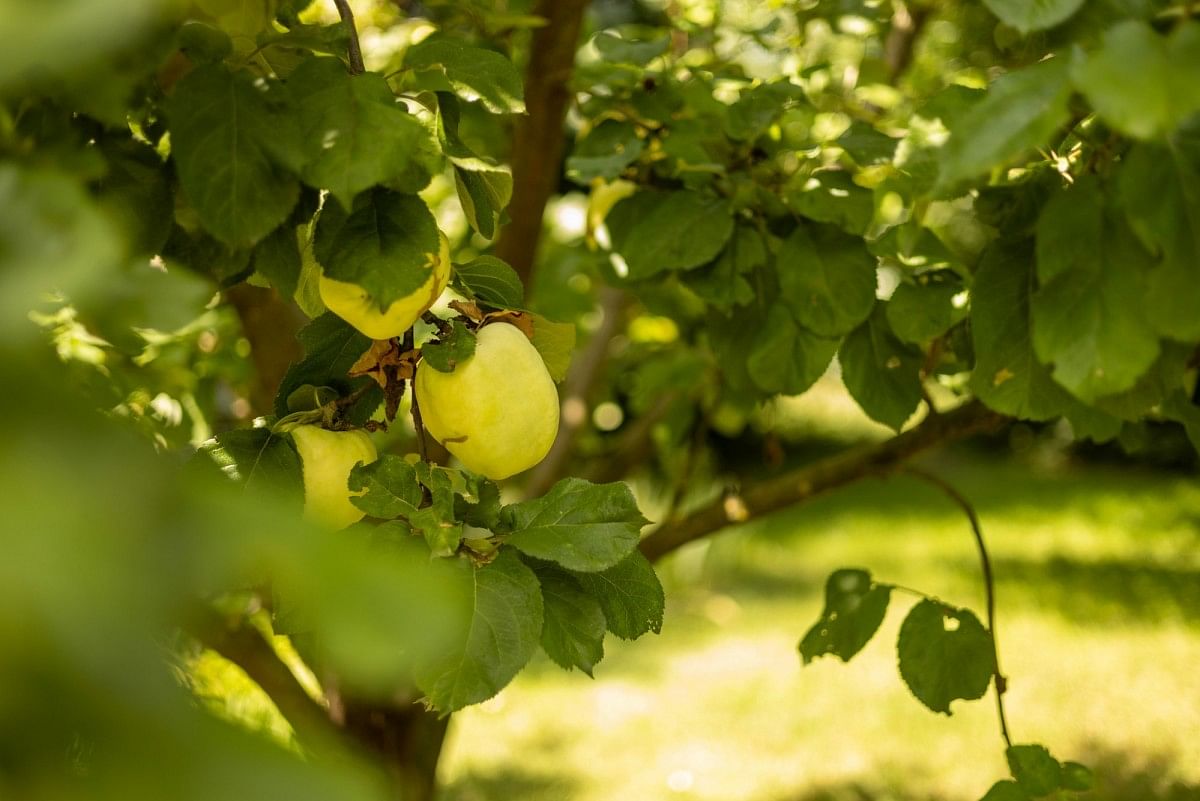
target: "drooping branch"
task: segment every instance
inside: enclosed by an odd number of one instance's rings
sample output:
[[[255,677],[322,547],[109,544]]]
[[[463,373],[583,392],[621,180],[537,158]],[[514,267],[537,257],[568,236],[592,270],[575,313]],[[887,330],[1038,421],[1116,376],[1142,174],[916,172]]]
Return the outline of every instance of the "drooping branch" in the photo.
[[[983,535],[977,512],[968,499],[951,484],[935,474],[914,466],[906,466],[903,471],[925,481],[941,491],[962,509],[969,521],[979,554],[985,589],[987,622],[992,646],[993,670],[997,710],[1001,735],[1007,747],[1011,748],[1013,744],[1009,732],[1003,697],[1006,691],[1006,680],[1001,671],[995,626],[995,583],[989,554]]]
[[[588,0],[539,0],[531,13],[546,20],[546,25],[534,31],[525,81],[525,98],[527,114],[517,125],[511,160],[513,175],[513,191],[508,210],[511,222],[505,227],[497,244],[496,254],[514,267],[527,286],[533,272],[545,207],[558,183],[564,147],[563,127],[570,98],[569,84],[579,37]]]
[[[761,516],[789,506],[822,492],[851,483],[859,478],[889,472],[916,454],[937,445],[997,427],[1005,418],[975,400],[949,413],[931,416],[918,426],[881,443],[851,449],[748,488],[740,494],[733,518],[726,499],[719,499],[691,513],[677,522],[665,524],[642,540],[640,549],[650,560],[656,560],[686,544],[711,534],[733,523]]]
[[[353,12],[349,5],[348,0],[333,0],[349,36],[347,52],[351,73],[357,75],[365,72],[365,66],[362,54],[361,47]]]

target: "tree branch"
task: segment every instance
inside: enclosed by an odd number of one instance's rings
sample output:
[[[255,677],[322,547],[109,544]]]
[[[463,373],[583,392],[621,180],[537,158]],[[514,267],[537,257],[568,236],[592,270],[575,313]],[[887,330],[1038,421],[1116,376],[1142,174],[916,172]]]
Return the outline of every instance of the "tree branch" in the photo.
[[[545,207],[556,188],[560,176],[564,145],[563,127],[570,96],[568,84],[573,70],[575,53],[588,0],[538,0],[532,14],[546,19],[547,23],[533,34],[525,82],[525,96],[527,115],[517,126],[511,159],[514,185],[508,212],[511,221],[504,229],[496,247],[496,255],[512,265],[527,286],[533,273]]]
[[[901,0],[894,0],[894,10],[891,27],[884,44],[884,60],[887,67],[889,83],[894,85],[911,62],[917,38],[930,12],[926,9],[917,7],[911,8]]]
[[[715,532],[734,522],[761,516],[786,507],[825,491],[851,483],[859,478],[892,470],[912,456],[936,445],[996,427],[1006,418],[973,401],[949,413],[930,417],[916,427],[881,443],[851,449],[753,486],[741,494],[735,521],[730,518],[724,498],[696,510],[676,523],[665,524],[643,539],[640,546],[642,553],[653,561],[659,559],[678,548]]]
[[[291,725],[302,745],[309,749],[316,750],[330,743],[338,736],[338,732],[322,706],[311,698],[293,674],[279,659],[272,648],[258,631],[244,625],[232,630],[221,617],[207,608],[193,611],[184,629],[203,646],[216,652],[238,666],[269,696],[283,716]]]
[[[365,66],[362,55],[360,42],[354,17],[353,12],[349,5],[348,0],[334,0],[341,19],[347,30],[349,38],[347,52],[351,73],[357,75],[365,72]]]

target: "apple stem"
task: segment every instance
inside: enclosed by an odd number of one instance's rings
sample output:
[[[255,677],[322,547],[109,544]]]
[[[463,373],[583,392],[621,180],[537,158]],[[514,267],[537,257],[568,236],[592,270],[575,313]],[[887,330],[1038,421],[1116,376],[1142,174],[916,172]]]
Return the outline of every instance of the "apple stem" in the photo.
[[[415,380],[411,382],[410,401],[412,419],[417,442],[419,456],[422,461],[428,461],[427,447],[424,428],[419,406],[415,391]],[[414,334],[411,327],[404,335],[402,348],[402,352],[411,352],[414,348]]]

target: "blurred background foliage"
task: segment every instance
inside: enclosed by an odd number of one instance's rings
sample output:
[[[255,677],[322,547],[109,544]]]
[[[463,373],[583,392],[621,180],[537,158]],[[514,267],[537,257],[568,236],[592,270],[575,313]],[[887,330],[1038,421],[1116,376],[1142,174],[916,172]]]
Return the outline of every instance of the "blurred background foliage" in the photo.
[[[184,13],[244,14],[252,31],[254,3],[72,0],[0,0],[0,380],[0,481],[6,501],[0,529],[0,797],[19,799],[383,798],[380,769],[330,743],[319,759],[301,752],[289,726],[244,671],[198,644],[208,617],[191,604],[220,590],[227,619],[274,648],[314,696],[320,688],[288,639],[275,636],[255,595],[226,592],[272,576],[303,601],[298,612],[331,651],[324,655],[368,694],[381,692],[463,612],[428,570],[423,559],[308,530],[287,502],[251,501],[187,459],[212,434],[249,424],[258,411],[250,343],[213,277],[143,257],[164,246],[157,221],[120,219],[104,198],[134,191],[166,204],[135,158],[106,153],[103,133],[62,125],[54,103],[99,121],[126,123],[126,100],[176,48],[173,30]],[[665,565],[669,616],[657,641],[613,648],[593,685],[541,662],[496,699],[455,719],[442,769],[445,798],[975,799],[1001,771],[988,709],[967,706],[948,723],[913,704],[893,675],[890,628],[855,665],[800,670],[794,641],[819,609],[822,577],[841,564],[869,564],[879,576],[977,607],[980,599],[964,521],[926,488],[899,479],[872,482],[682,551]],[[1012,713],[1026,732],[1099,769],[1098,799],[1200,799],[1199,705],[1200,509],[1193,451],[1176,423],[1126,426],[1118,443],[1085,443],[1063,422],[1021,425],[936,461],[978,505],[995,550],[1002,610],[999,638],[1013,679]],[[1068,26],[1023,38],[976,2],[914,3],[903,6],[921,33],[905,45],[896,25],[896,3],[843,0],[596,0],[588,13],[576,83],[621,91],[621,73],[598,58],[595,31],[666,32],[672,63],[709,74],[713,95],[725,103],[784,74],[803,80],[809,101],[768,121],[775,152],[745,152],[775,179],[805,186],[818,166],[845,165],[870,186],[872,147],[888,147],[854,123],[864,109],[884,128],[934,104],[950,116],[1001,69],[1029,64],[1058,38],[1087,40],[1115,15],[1146,11],[1136,0],[1090,0]],[[833,369],[800,399],[714,397],[711,361],[679,345],[706,324],[689,293],[669,285],[618,308],[625,323],[584,414],[574,459],[593,468],[621,458],[651,519],[723,493],[745,480],[891,433],[861,414]],[[560,176],[530,293],[533,308],[594,334],[605,321],[602,288],[614,278],[609,252],[596,245],[597,221],[587,142],[604,130],[583,93],[567,119],[576,159]],[[529,2],[362,0],[354,3],[369,70],[396,73],[408,46],[436,28],[488,44],[524,65],[534,18]],[[439,174],[423,192],[463,262],[488,248],[463,217],[452,180]],[[474,150],[507,161],[513,121],[465,105],[461,136]],[[937,208],[939,241],[950,259],[971,260],[981,249],[979,223],[951,202]],[[631,424],[656,409],[651,452],[624,450]],[[335,23],[332,3],[291,3],[307,23]],[[887,192],[871,192],[865,225],[891,214]],[[657,111],[644,92],[630,116],[609,115],[617,126]],[[652,181],[656,159],[622,163]],[[413,435],[398,425],[389,444],[405,450]],[[698,181],[714,172],[695,158]],[[256,45],[233,39],[249,59]]]

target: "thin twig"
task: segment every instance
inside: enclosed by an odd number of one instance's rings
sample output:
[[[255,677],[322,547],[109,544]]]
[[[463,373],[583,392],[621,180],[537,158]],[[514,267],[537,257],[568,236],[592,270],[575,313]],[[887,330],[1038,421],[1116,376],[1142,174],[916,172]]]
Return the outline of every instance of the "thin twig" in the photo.
[[[415,379],[413,380],[410,398],[411,414],[418,447],[419,456],[422,461],[428,461],[428,453],[425,432],[415,389]],[[407,353],[414,349],[414,330],[410,328],[404,335],[402,347],[403,352]]]
[[[347,0],[334,0],[341,19],[348,31],[349,39],[347,51],[351,73],[357,75],[365,72],[365,65],[363,59],[360,42],[353,13]]]
[[[915,466],[907,465],[901,471],[927,482],[940,490],[959,506],[967,516],[977,545],[985,585],[987,621],[992,644],[993,666],[993,675],[995,684],[997,709],[1001,733],[1006,745],[1011,748],[1012,744],[1008,728],[1003,700],[1003,696],[1006,690],[1006,680],[1001,674],[995,625],[995,599],[994,578],[988,551],[983,536],[977,513],[970,501],[948,482],[935,474]]]

